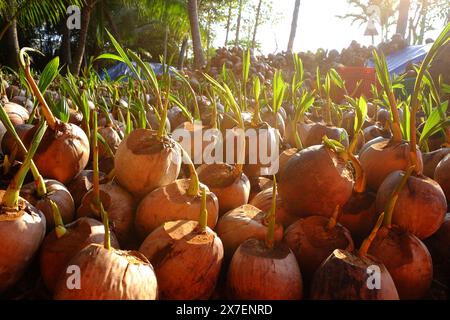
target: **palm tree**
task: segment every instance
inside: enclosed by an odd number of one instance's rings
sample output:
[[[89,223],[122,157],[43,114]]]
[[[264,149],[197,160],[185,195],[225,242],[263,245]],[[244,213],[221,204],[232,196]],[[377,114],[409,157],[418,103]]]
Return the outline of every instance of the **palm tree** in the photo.
[[[201,68],[205,63],[202,47],[201,40],[199,23],[198,16],[198,11],[197,0],[188,0],[187,4],[187,8],[191,29],[191,33],[193,45],[194,57],[194,63],[196,68]]]
[[[7,47],[6,51],[8,55],[7,59],[10,67],[17,68],[17,59],[20,46],[17,31],[17,27],[35,27],[41,25],[46,22],[56,25],[61,18],[65,15],[67,6],[72,5],[82,6],[84,0],[0,0],[0,15],[2,18],[2,24],[0,28],[0,40],[7,34]]]
[[[237,21],[236,29],[235,42],[235,46],[238,46],[239,44],[239,37],[241,21],[242,12],[243,4],[243,0],[239,0],[239,5]]]
[[[296,0],[295,2],[293,14],[289,39],[287,49],[288,52],[292,52],[293,45],[296,33],[298,17],[299,13],[300,4],[300,0]]]
[[[410,0],[400,0],[399,7],[399,15],[397,23],[396,32],[396,33],[401,34],[403,38],[405,38],[409,17],[409,13],[411,2]]]
[[[396,0],[371,0],[367,1],[357,0],[347,0],[348,3],[358,11],[356,12],[351,12],[341,16],[339,14],[337,17],[342,19],[346,19],[348,18],[352,19],[352,24],[356,22],[360,22],[360,26],[364,24],[369,22],[374,16],[374,8],[379,8],[379,16],[375,17],[381,25],[381,36],[383,41],[387,41],[388,37],[388,31],[390,26],[394,24],[393,18],[396,10]]]

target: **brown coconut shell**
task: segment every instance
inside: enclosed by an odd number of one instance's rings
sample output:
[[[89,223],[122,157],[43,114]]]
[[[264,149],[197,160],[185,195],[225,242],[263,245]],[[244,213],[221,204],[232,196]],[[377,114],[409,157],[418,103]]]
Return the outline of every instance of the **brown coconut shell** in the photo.
[[[111,228],[114,232],[122,247],[127,247],[134,241],[134,221],[136,205],[132,195],[123,188],[115,183],[107,183],[99,186],[100,192],[100,200],[105,210],[108,214]],[[94,193],[92,188],[83,198],[80,206],[77,211],[77,218],[84,217],[90,217],[101,221],[100,215],[92,209],[91,204],[94,203]]]
[[[412,233],[420,239],[424,239],[435,233],[440,227],[444,220],[445,215],[447,211],[447,203],[444,193],[438,183],[431,179],[424,176],[410,176],[407,181],[405,186],[400,192],[393,212],[392,223]],[[377,211],[381,212],[384,210],[392,192],[403,177],[404,173],[401,171],[394,171],[385,180],[380,187],[377,194],[376,203]]]
[[[409,143],[404,141],[400,143],[395,143],[387,139],[381,139],[380,141],[372,144],[368,147],[365,147],[361,150],[359,159],[362,167],[366,175],[367,182],[367,186],[373,190],[376,191],[387,176],[394,171],[399,170],[405,170],[411,166],[409,150],[410,151]],[[418,161],[416,170],[420,173],[423,171],[423,166],[421,152],[417,149],[417,159]]]
[[[339,219],[339,223],[349,230],[356,244],[360,245],[365,238],[369,235],[378,217],[378,213],[376,209],[376,194],[371,192],[365,192],[363,193],[354,193],[347,203],[342,207],[342,214]]]
[[[57,205],[64,223],[68,223],[74,220],[75,212],[75,208],[74,201],[68,189],[61,183],[55,180],[44,180],[44,182],[47,189],[47,194],[41,199],[37,194],[36,184],[33,182],[23,185],[20,192],[21,196],[28,201],[45,215],[46,221],[46,227],[47,231],[51,231],[54,227],[54,222],[52,208],[50,201],[54,201]]]
[[[71,182],[67,184],[67,188],[70,192],[73,198],[76,209],[80,206],[82,199],[87,192],[93,188],[93,170],[82,170]],[[100,184],[107,183],[107,177],[103,172],[99,172],[99,179]]]
[[[434,178],[436,182],[440,185],[446,197],[448,203],[450,203],[450,155],[448,155],[440,161],[435,170],[434,174]]]
[[[251,201],[256,195],[262,191],[272,187],[273,183],[272,180],[269,179],[265,177],[251,177],[249,178],[250,184],[250,190],[249,201]]]
[[[368,252],[379,260],[385,265],[393,279],[401,299],[419,299],[424,297],[430,287],[433,276],[433,267],[431,257],[425,245],[415,236],[409,232],[401,229],[395,225],[390,228],[383,227],[378,231],[376,236],[370,247]]]
[[[347,251],[340,249],[336,249],[321,265],[314,276],[311,291],[311,299],[316,300],[398,300],[399,298],[393,279],[385,266],[378,260],[371,256],[361,257]],[[377,266],[380,271],[380,289],[373,288],[369,288],[367,281],[369,276],[368,268],[372,266]]]
[[[73,124],[59,122],[57,131],[47,130],[33,160],[43,177],[57,180],[64,184],[69,182],[85,168],[88,162],[90,150],[88,138],[81,128]],[[28,134],[31,140],[37,127],[36,125]]]
[[[437,232],[428,238],[424,241],[432,257],[434,263],[446,263],[446,265],[450,267],[450,213],[447,213],[446,217],[443,223]]]
[[[220,217],[220,218],[217,224],[216,231],[223,243],[226,258],[231,258],[238,247],[246,240],[252,238],[263,240],[266,236],[267,232],[267,227],[264,221],[266,214],[267,213],[251,205],[247,204],[232,210]],[[283,237],[283,228],[281,224],[276,224],[275,229],[275,242],[281,241]]]
[[[53,292],[57,281],[59,277],[65,270],[68,263],[77,253],[90,244],[94,243],[99,244],[104,244],[105,233],[103,224],[97,220],[85,217],[82,217],[64,226],[67,231],[61,238],[57,238],[55,230],[49,233],[45,238],[42,244],[40,254],[40,269],[42,278],[47,288]],[[119,244],[113,232],[110,233],[111,247],[119,249]]]
[[[180,179],[168,185],[157,189],[148,194],[140,203],[136,211],[135,226],[138,235],[142,240],[151,232],[165,222],[179,220],[198,220],[201,206],[201,196],[191,196],[187,194],[191,180],[189,179]],[[208,226],[213,230],[218,220],[219,205],[217,197],[206,187],[206,208],[208,212]]]
[[[45,216],[27,201],[23,198],[19,198],[19,209],[15,211],[4,208],[0,208],[0,238],[2,242],[0,246],[0,293],[14,286],[23,274],[40,246],[45,235]],[[6,191],[0,189],[0,204]]]
[[[302,150],[294,155],[288,162],[280,178],[279,187],[279,191],[281,198],[285,201],[286,207],[290,213],[302,216],[315,215],[319,215],[331,217],[337,205],[342,206],[351,198],[353,186],[353,174],[351,168],[338,155],[322,145],[317,145]]]
[[[277,191],[276,202],[276,221],[284,227],[286,228],[293,223],[299,219],[299,217],[295,215],[290,214],[286,209],[283,201]],[[249,204],[252,205],[265,212],[267,212],[271,209],[272,203],[272,198],[273,188],[271,187],[262,191],[255,196]]]
[[[220,214],[223,214],[235,208],[248,203],[250,191],[250,181],[244,173],[234,173],[234,167],[224,163],[217,163],[213,164],[204,164],[197,168],[198,177],[200,181],[209,187],[210,191],[214,193],[217,196],[219,203]]]
[[[279,156],[278,161],[279,169],[277,175],[276,173],[277,178],[279,178],[286,167],[288,162],[299,150],[296,148],[291,148],[283,151]]]
[[[114,160],[116,179],[123,187],[136,196],[142,197],[158,187],[166,185],[175,181],[180,171],[181,163],[181,152],[178,147],[172,139],[165,137],[159,142],[155,131],[144,129],[137,129],[130,133],[120,144],[117,150]]]
[[[147,257],[154,267],[158,281],[161,299],[178,300],[202,300],[207,299],[212,295],[218,279],[223,258],[223,247],[220,238],[209,227],[204,233],[198,230],[198,221],[178,220],[164,223],[146,237],[139,250]]]
[[[353,240],[349,231],[338,222],[333,228],[329,229],[327,227],[330,219],[320,216],[311,216],[309,217],[300,219],[287,228],[285,232],[284,238],[286,242],[295,255],[306,281],[310,280],[315,272],[323,261],[328,258],[335,249],[341,249],[352,252],[354,248]]]
[[[10,119],[13,125],[18,125],[25,124],[29,119],[29,112],[22,105],[12,102],[7,102],[3,104],[3,107],[6,113]]]
[[[255,239],[248,239],[240,245],[234,254],[229,267],[227,279],[227,295],[229,299],[244,300],[297,300],[302,299],[303,293],[303,285],[301,272],[294,255],[285,243],[280,243],[276,245],[271,249],[267,248],[263,241]]]
[[[115,129],[110,126],[104,126],[106,127],[102,127],[98,128],[98,132],[104,139],[107,144],[111,149],[114,154],[116,152],[121,141],[121,139],[119,135]],[[99,153],[99,159],[102,159],[110,157],[106,150],[102,143],[98,143]]]
[[[431,152],[427,152],[422,154],[423,164],[424,168],[423,169],[423,174],[427,176],[427,177],[434,178],[435,171],[437,166],[441,160],[447,156],[450,152],[450,148],[442,148]]]
[[[62,273],[56,285],[55,290],[54,299],[59,300],[155,300],[158,296],[158,291],[157,280],[152,266],[142,254],[136,251],[124,251],[112,249],[108,250],[101,245],[95,244],[90,244],[78,253],[69,261],[68,265],[75,265],[79,267],[81,288],[77,290],[69,289],[67,285],[69,278],[72,274]]]

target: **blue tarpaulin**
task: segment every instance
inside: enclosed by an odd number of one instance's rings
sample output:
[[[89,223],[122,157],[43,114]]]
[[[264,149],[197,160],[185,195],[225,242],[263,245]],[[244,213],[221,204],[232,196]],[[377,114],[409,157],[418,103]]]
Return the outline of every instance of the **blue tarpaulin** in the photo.
[[[423,61],[426,55],[431,48],[432,44],[428,44],[422,45],[409,46],[386,57],[389,72],[391,75],[396,74],[400,74],[404,73],[408,64],[413,63],[417,64]],[[368,64],[369,67],[374,67],[374,63],[371,59]]]
[[[120,62],[115,65],[109,68],[106,72],[103,70],[98,74],[103,81],[106,77],[106,73],[108,74],[111,80],[114,80],[121,76],[125,76],[124,80],[126,80],[128,76],[132,76],[136,80],[136,76],[132,70],[123,62]],[[153,70],[156,75],[163,75],[163,65],[160,63],[147,63]],[[169,74],[173,75],[173,70],[177,70],[171,66],[169,68]],[[134,67],[136,68],[136,63],[132,62]]]

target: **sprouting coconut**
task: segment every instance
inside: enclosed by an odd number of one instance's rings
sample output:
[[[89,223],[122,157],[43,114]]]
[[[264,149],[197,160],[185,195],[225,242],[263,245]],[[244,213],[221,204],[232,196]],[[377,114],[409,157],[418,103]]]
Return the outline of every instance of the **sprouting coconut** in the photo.
[[[282,225],[286,228],[297,220],[299,217],[288,212],[283,201],[277,191],[276,200],[276,214],[277,222]],[[273,190],[271,186],[255,195],[253,199],[251,200],[249,204],[265,212],[269,212],[272,202]],[[269,180],[271,184],[273,182]]]
[[[391,123],[392,139],[381,138],[375,143],[368,141],[369,146],[364,146],[360,152],[360,161],[364,171],[366,172],[368,186],[373,190],[376,191],[387,176],[392,172],[396,170],[404,170],[414,164],[418,173],[421,173],[423,169],[422,156],[420,150],[415,150],[415,163],[411,163],[410,148],[410,143],[402,139],[400,123],[400,118],[396,99],[392,87],[392,83],[388,75],[386,62],[383,55],[379,56],[375,50],[373,53],[376,63],[376,67],[377,75],[388,97],[390,110],[393,120]],[[412,131],[415,136],[415,123]],[[416,115],[411,114],[412,118]]]
[[[301,272],[294,255],[285,243],[278,243],[275,238],[276,218],[276,179],[274,175],[273,197],[272,206],[270,211],[268,227],[264,238],[251,238],[246,240],[239,246],[234,254],[229,267],[227,278],[227,295],[230,299],[247,300],[297,300],[302,298],[303,294],[303,285]]]
[[[112,248],[107,213],[100,203],[100,209],[103,220],[105,235],[103,245],[95,243],[90,244],[73,256],[68,263],[68,265],[78,265],[80,278],[74,281],[68,278],[74,275],[71,273],[63,272],[56,283],[54,293],[54,299],[59,300],[155,300],[158,296],[158,289],[157,280],[152,266],[146,258],[140,253],[136,251],[123,251]],[[73,287],[66,284],[72,283]]]
[[[341,249],[336,249],[320,266],[314,275],[310,295],[312,300],[398,300],[399,298],[395,284],[387,268],[377,259],[367,254],[369,248],[381,225],[384,214],[381,214],[376,225],[369,236],[362,245],[358,253],[354,253]],[[376,276],[372,281],[368,281],[371,274]]]
[[[55,223],[55,227],[44,239],[40,252],[40,269],[43,280],[46,286],[50,291],[54,290],[57,281],[59,277],[65,270],[71,258],[85,247],[92,243],[103,244],[105,237],[104,228],[102,223],[94,219],[83,217],[76,220],[68,224],[64,225],[63,220],[56,203],[50,200],[51,204]],[[119,244],[113,232],[110,234],[111,242],[111,247],[119,249]]]
[[[395,215],[394,208],[399,206],[397,202],[409,181],[413,168],[412,166],[400,178],[391,194],[385,210],[384,225],[378,232],[368,252],[379,260],[385,265],[392,277],[396,286],[401,299],[419,299],[424,297],[430,287],[433,276],[433,267],[431,257],[425,245],[413,234],[393,224]]]
[[[215,163],[209,165],[205,164],[200,166],[197,170],[200,181],[209,187],[209,189],[218,197],[220,213],[223,214],[235,208],[248,203],[250,191],[250,182],[246,175],[241,170],[240,166],[232,166],[225,163]]]
[[[26,175],[30,167],[32,159],[44,135],[47,126],[43,122],[37,131],[27,155],[22,165],[8,187],[6,191],[0,189],[0,237],[2,241],[0,248],[0,292],[3,292],[14,285],[24,273],[31,260],[37,251],[45,235],[46,227],[45,216],[27,201],[19,196],[20,190]]]
[[[74,207],[74,202],[70,193],[64,185],[56,180],[48,179],[44,179],[33,161],[30,162],[30,168],[35,182],[33,182],[23,185],[20,191],[20,195],[36,208],[43,213],[46,219],[47,229],[48,231],[52,229],[54,225],[52,211],[50,203],[51,200],[56,202],[61,209],[61,213],[65,222],[69,222],[73,220],[75,208]],[[21,140],[13,125],[4,110],[0,110],[0,118],[5,125],[10,135],[15,142],[18,149],[22,154],[26,155],[28,152],[25,146]]]
[[[30,70],[30,62],[26,51],[37,51],[29,48],[22,48],[20,55],[21,66],[24,69],[26,78],[33,92],[40,104],[42,113],[49,127],[41,145],[35,155],[34,160],[41,174],[46,178],[56,179],[62,183],[67,183],[86,167],[89,157],[89,142],[87,137],[83,130],[79,127],[70,123],[64,123],[55,118],[32,76]]]
[[[424,176],[410,176],[405,186],[399,194],[393,213],[392,219],[392,223],[422,239],[429,237],[437,231],[443,222],[447,209],[447,203],[444,192],[437,182]],[[377,193],[376,204],[378,211],[385,207],[389,200],[390,195],[403,176],[403,171],[393,171],[385,180],[380,187]]]
[[[179,220],[166,222],[147,236],[138,250],[147,257],[154,267],[158,281],[161,299],[178,300],[208,299],[212,294],[219,276],[223,258],[223,246],[219,237],[207,225],[208,214],[206,201],[206,189],[203,187],[199,222],[191,220]]]
[[[39,195],[35,182],[25,184],[21,190],[21,196],[32,204],[44,214],[46,218],[47,228],[48,232],[54,228],[54,223],[50,201],[53,201],[57,204],[64,222],[67,223],[73,221],[75,213],[75,207],[73,198],[67,188],[61,183],[55,180],[47,179],[45,181],[46,192],[43,196]]]
[[[335,249],[341,249],[352,252],[354,247],[353,241],[350,232],[338,222],[339,216],[341,209],[337,206],[332,217],[328,218],[320,216],[310,216],[306,218],[301,218],[287,228],[285,232],[284,238],[286,242],[295,255],[305,279],[309,280],[322,262],[332,254]]]
[[[271,205],[266,212],[254,206],[249,204],[244,205],[232,210],[221,216],[217,224],[216,230],[224,245],[225,256],[228,260],[231,258],[238,247],[245,241],[251,238],[262,240],[264,240],[266,235],[270,217],[272,210],[277,209],[271,207],[276,204],[276,190],[272,189]],[[280,242],[283,237],[283,226],[277,223],[275,226],[275,242]]]
[[[342,206],[348,201],[352,194],[352,190],[354,181],[352,171],[345,160],[340,157],[338,153],[325,145],[316,145],[302,150],[297,153],[290,159],[281,175],[279,188],[281,198],[285,201],[287,209],[293,214],[301,216],[314,215],[331,216],[337,205]]]
[[[98,141],[96,135],[92,135],[93,139],[93,167],[94,171],[93,180],[93,188],[84,195],[77,211],[77,217],[81,217],[85,216],[101,220],[99,208],[101,202],[108,214],[112,228],[120,243],[124,247],[128,247],[134,240],[134,224],[135,202],[131,194],[120,186],[113,182],[104,184],[100,184],[100,179],[98,163],[99,155]],[[93,132],[97,131],[97,114],[94,112],[94,127]]]
[[[157,81],[154,82],[155,88],[156,100],[159,108],[162,112],[160,119],[158,131],[143,129],[137,129],[130,133],[126,138],[122,140],[116,152],[114,160],[114,168],[117,182],[134,195],[140,198],[159,187],[167,185],[175,181],[180,173],[181,163],[181,151],[178,144],[171,138],[167,135],[165,125],[167,117],[170,89],[170,78],[169,80],[169,87],[166,91],[166,96],[163,105],[161,88],[158,86]]]
[[[190,174],[190,179],[179,179],[165,186],[155,189],[142,199],[136,211],[135,226],[138,235],[142,240],[151,232],[165,222],[177,220],[193,220],[198,214],[201,204],[201,199],[199,196],[200,184],[197,173],[193,164],[186,153],[183,151],[183,155],[189,164]],[[208,226],[213,230],[217,222],[219,210],[219,206],[217,197],[205,185],[207,196]]]

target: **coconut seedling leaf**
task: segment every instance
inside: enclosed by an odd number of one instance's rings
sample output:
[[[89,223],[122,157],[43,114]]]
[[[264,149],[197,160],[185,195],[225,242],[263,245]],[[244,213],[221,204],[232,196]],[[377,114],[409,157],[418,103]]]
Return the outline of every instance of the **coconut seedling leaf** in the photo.
[[[345,83],[344,81],[338,73],[333,67],[331,70],[330,68],[329,74],[333,83],[339,88],[341,89],[345,89]]]
[[[448,101],[445,101],[435,108],[427,119],[419,139],[419,146],[423,146],[423,145],[429,137],[438,131],[441,130],[443,125],[449,119],[442,119],[441,114],[445,114],[447,110],[448,105]]]
[[[278,112],[283,102],[286,89],[286,84],[283,79],[282,76],[282,72],[281,70],[277,70],[274,74],[273,82],[272,87],[273,85],[273,102],[272,109],[274,113]]]
[[[403,111],[403,116],[401,120],[401,124],[402,134],[403,139],[407,141],[410,141],[410,113],[409,104],[402,101],[399,106]],[[408,98],[408,102],[409,100],[411,98]]]
[[[178,79],[182,81],[186,86],[188,88],[191,95],[192,101],[193,99],[195,114],[195,118],[196,120],[200,120],[200,113],[198,103],[197,101],[195,92],[193,88],[187,78],[182,75],[176,70],[172,71],[178,76]],[[180,107],[180,108],[185,116],[192,122],[192,115],[184,106]]]
[[[55,57],[47,64],[41,74],[38,85],[39,89],[44,94],[48,87],[58,75],[59,73],[59,57]]]
[[[246,49],[248,50],[243,51],[243,57],[242,72],[242,76],[243,86],[245,87],[248,81],[249,76],[250,64],[250,49]]]
[[[357,134],[361,130],[367,116],[368,110],[367,106],[367,102],[364,96],[361,96],[358,100],[358,102],[355,109],[356,111],[356,115],[354,125],[354,133]]]

